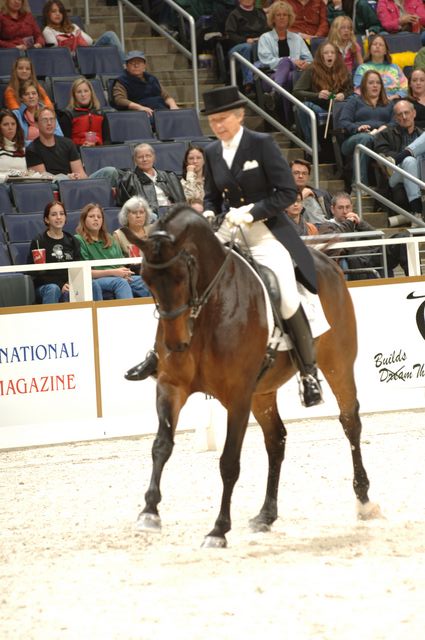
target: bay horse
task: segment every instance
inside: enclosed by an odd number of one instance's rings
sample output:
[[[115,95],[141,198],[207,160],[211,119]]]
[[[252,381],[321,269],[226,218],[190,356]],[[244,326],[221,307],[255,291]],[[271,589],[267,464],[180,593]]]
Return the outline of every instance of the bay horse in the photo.
[[[156,341],[158,358],[157,393],[156,403],[159,425],[152,449],[153,468],[143,511],[138,515],[137,531],[159,531],[161,527],[158,505],[161,499],[160,484],[163,469],[173,450],[175,432],[179,414],[188,397],[195,392],[203,392],[217,398],[228,411],[227,434],[220,462],[223,490],[220,510],[213,528],[204,539],[203,546],[224,548],[227,544],[225,535],[231,528],[230,506],[232,493],[240,472],[240,455],[251,409],[263,432],[268,458],[268,474],[265,499],[260,511],[249,523],[253,531],[268,531],[278,515],[278,489],[281,466],[284,458],[287,431],[278,413],[277,390],[297,372],[289,352],[279,352],[273,365],[259,379],[268,343],[268,328],[264,291],[261,283],[246,263],[220,243],[206,220],[187,205],[176,205],[151,226],[146,240],[132,239],[143,251],[142,275],[154,298],[159,319]],[[318,292],[330,329],[316,340],[318,365],[333,391],[340,409],[339,419],[350,444],[354,473],[353,485],[360,518],[379,517],[379,506],[370,502],[368,497],[369,481],[363,464],[360,444],[361,424],[353,369],[357,351],[356,323],[353,306],[342,272],[334,261],[318,250],[312,249],[318,277]]]

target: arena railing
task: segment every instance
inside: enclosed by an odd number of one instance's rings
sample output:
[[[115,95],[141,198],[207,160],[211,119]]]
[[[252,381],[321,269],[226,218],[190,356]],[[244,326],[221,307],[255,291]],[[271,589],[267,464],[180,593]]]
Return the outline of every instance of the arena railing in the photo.
[[[92,302],[92,282],[91,269],[112,264],[110,259],[103,260],[79,261],[68,263],[57,263],[10,265],[0,266],[0,273],[31,273],[41,270],[45,271],[50,270],[67,269],[70,288],[70,302]],[[368,238],[364,240],[354,239],[346,241],[338,241],[339,236],[335,236],[336,241],[332,243],[332,250],[341,248],[350,250],[356,247],[365,247],[365,254],[370,246],[380,246],[385,255],[384,247],[393,244],[406,244],[408,261],[409,276],[422,276],[425,272],[425,263],[421,265],[420,244],[424,242],[424,238],[413,231],[411,237],[393,238]],[[305,240],[313,242],[319,249],[323,240],[323,245],[328,245],[333,236],[329,235],[309,236]],[[142,258],[120,258],[113,261],[115,265],[141,264]],[[365,234],[376,235],[376,232],[361,232]],[[384,274],[387,274],[385,261],[384,266]]]
[[[409,221],[417,227],[425,228],[425,222],[385,197],[368,185],[364,184],[361,180],[360,167],[360,163],[361,153],[373,158],[379,164],[388,167],[399,174],[403,177],[408,179],[418,185],[422,190],[425,189],[425,182],[415,177],[396,165],[392,163],[364,145],[359,144],[355,146],[354,157],[354,184],[356,191],[356,210],[359,216],[362,217],[362,200],[361,193],[362,191],[371,196],[389,208],[397,214],[402,215]]]
[[[123,10],[124,6],[147,23],[151,28],[172,42],[175,47],[187,58],[191,61],[193,81],[194,102],[195,108],[198,114],[200,109],[199,96],[198,66],[197,45],[196,40],[195,21],[193,17],[181,7],[172,0],[163,0],[175,10],[182,21],[184,26],[184,20],[188,21],[190,44],[190,50],[182,44],[167,31],[155,22],[145,13],[128,0],[118,0],[119,33],[122,45],[125,51],[124,11]],[[85,0],[85,23],[90,25],[90,13],[89,0]]]
[[[238,53],[235,52],[230,55],[230,76],[232,85],[237,85],[237,80],[236,61],[251,70],[253,74],[269,85],[273,90],[286,99],[299,109],[305,112],[310,118],[312,138],[312,146],[309,145],[281,123],[265,111],[253,101],[242,94],[240,94],[247,102],[252,110],[258,113],[259,115],[296,144],[310,154],[312,158],[313,187],[319,188],[319,173],[318,142],[316,114],[302,102],[296,98],[289,92],[282,87],[266,74]]]

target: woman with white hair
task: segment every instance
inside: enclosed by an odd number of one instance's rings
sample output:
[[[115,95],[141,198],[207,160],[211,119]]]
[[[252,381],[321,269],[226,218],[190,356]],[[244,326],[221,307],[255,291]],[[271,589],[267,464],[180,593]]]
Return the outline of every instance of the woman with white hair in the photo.
[[[146,226],[155,220],[156,218],[145,199],[139,196],[134,196],[125,202],[118,215],[118,218],[121,228],[114,231],[113,236],[120,246],[124,256],[135,257],[141,255],[140,249],[134,245],[126,237],[125,232],[128,228],[137,238],[144,239],[146,236]],[[139,270],[139,265],[132,265],[135,267]]]

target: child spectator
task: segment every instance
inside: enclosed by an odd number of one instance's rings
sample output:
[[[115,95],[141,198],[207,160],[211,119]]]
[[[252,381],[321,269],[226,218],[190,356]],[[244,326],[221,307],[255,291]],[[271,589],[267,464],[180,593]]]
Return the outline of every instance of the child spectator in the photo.
[[[12,112],[3,108],[0,112],[0,182],[4,182],[11,171],[16,171],[25,172],[27,168],[26,164],[25,153],[24,136],[16,115]]]
[[[84,78],[79,78],[72,84],[70,101],[62,122],[65,135],[70,138],[78,146],[91,146],[102,145],[104,137],[103,130],[105,119],[100,109],[100,104],[90,81]]]
[[[335,18],[331,25],[328,38],[329,42],[335,45],[341,53],[345,64],[348,69],[352,73],[357,66],[363,63],[362,51],[359,43],[358,43],[353,31],[353,24],[351,18],[344,16],[340,16]]]
[[[124,53],[118,36],[112,31],[108,31],[103,34],[95,41],[75,24],[70,22],[67,11],[63,4],[60,0],[48,0],[43,8],[43,18],[45,26],[43,30],[43,35],[47,44],[49,45],[69,48],[73,54],[78,46],[103,46],[112,45],[118,48],[122,61],[124,62]]]
[[[60,263],[81,260],[80,246],[78,240],[63,229],[66,222],[67,215],[64,205],[60,202],[54,201],[47,204],[44,211],[43,218],[46,230],[31,241],[27,263],[34,263],[32,250],[45,249],[45,263]],[[64,269],[39,271],[34,275],[34,283],[37,300],[43,304],[50,304],[69,301],[69,294],[68,271]],[[93,288],[93,299],[103,299],[99,289]]]
[[[40,48],[44,46],[45,42],[40,29],[35,19],[31,13],[27,0],[4,0],[0,13],[0,48],[16,48],[24,51],[30,48]]]
[[[5,91],[3,99],[5,107],[11,110],[15,109],[19,109],[20,105],[19,90],[20,86],[24,81],[31,80],[34,86],[36,86],[39,94],[40,100],[44,105],[53,109],[53,104],[42,85],[38,82],[32,62],[28,57],[21,57],[16,59],[12,67],[11,75],[8,86]]]
[[[16,115],[24,133],[26,147],[34,140],[39,137],[39,131],[38,124],[35,119],[37,111],[44,106],[41,101],[41,97],[38,92],[37,86],[34,85],[30,79],[22,83],[19,90],[19,95],[21,102],[20,108],[13,111]],[[63,136],[62,130],[56,121],[56,127],[54,131],[54,135]]]
[[[108,233],[103,210],[101,206],[90,202],[82,209],[76,237],[80,241],[81,249],[81,254],[84,260],[114,259],[123,258],[124,255],[119,245],[112,236]],[[103,294],[113,295],[115,299],[126,299],[136,297],[150,297],[150,293],[140,276],[136,275],[126,266],[107,265],[92,269],[92,276],[100,287]]]

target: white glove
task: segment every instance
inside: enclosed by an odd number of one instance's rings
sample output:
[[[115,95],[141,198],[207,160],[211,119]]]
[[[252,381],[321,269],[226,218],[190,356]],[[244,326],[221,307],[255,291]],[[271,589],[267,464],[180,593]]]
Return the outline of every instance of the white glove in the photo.
[[[228,225],[232,227],[237,227],[246,225],[252,223],[254,219],[250,211],[254,205],[250,204],[251,205],[245,205],[238,208],[233,208],[226,214],[225,219]]]
[[[208,221],[209,222],[216,217],[214,212],[211,210],[206,210],[202,212],[203,217],[205,217]]]

